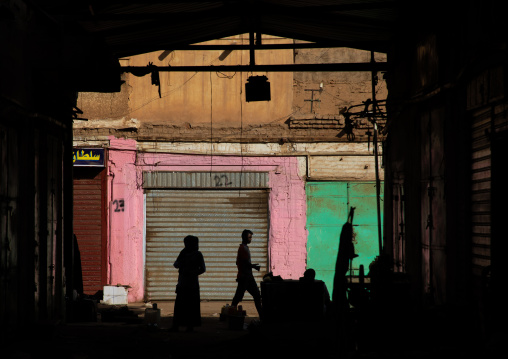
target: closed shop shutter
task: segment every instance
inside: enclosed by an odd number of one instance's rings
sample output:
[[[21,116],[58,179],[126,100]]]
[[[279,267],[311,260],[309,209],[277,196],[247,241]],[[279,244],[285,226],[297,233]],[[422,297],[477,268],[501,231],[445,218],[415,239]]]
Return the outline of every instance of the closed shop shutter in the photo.
[[[243,190],[171,189],[146,189],[146,243],[145,264],[146,296],[148,300],[174,300],[176,296],[175,291],[178,275],[178,270],[172,266],[183,246],[183,238],[188,235],[194,235],[200,238],[199,246],[205,260],[207,272],[200,276],[200,287],[201,299],[214,300],[232,300],[236,288],[236,255],[241,239],[241,234],[244,229],[249,229],[254,233],[253,240],[250,246],[253,263],[260,263],[261,272],[254,271],[256,282],[260,282],[268,267],[267,258],[268,247],[267,243],[268,223],[268,191],[264,189]],[[251,300],[250,294],[246,294],[245,299]]]
[[[507,235],[505,210],[508,194],[505,183],[505,177],[506,157],[508,153],[506,149],[506,141],[508,134],[506,128],[508,104],[501,104],[476,111],[472,116],[472,145],[471,149],[472,157],[472,193],[471,204],[472,226],[472,246],[471,253],[473,274],[480,279],[484,275],[485,270],[495,262],[497,257],[501,264],[504,260],[497,256],[502,256],[506,251],[505,239]]]
[[[472,230],[472,251],[471,256],[472,260],[473,272],[476,276],[481,277],[484,268],[491,264],[491,255],[490,251],[491,243],[491,187],[492,182],[491,169],[492,164],[491,143],[487,133],[491,129],[492,115],[491,111],[488,110],[483,113],[473,116],[472,135],[472,196],[471,200]]]
[[[80,252],[84,293],[89,294],[93,294],[102,289],[106,279],[106,269],[103,262],[105,258],[105,237],[104,192],[103,183],[105,174],[105,170],[101,169],[87,168],[74,168],[74,188],[73,192],[74,200],[74,214],[73,221],[74,234],[76,235]]]
[[[354,228],[354,240],[355,252],[359,256],[352,261],[353,275],[358,275],[359,266],[364,264],[365,274],[367,274],[369,265],[379,253],[376,188],[375,182],[311,182],[306,185],[307,199],[307,227],[308,231],[307,254],[307,267],[316,270],[316,278],[324,281],[331,295],[333,290],[333,281],[341,231],[343,226],[347,219],[351,207],[355,207],[353,224]]]

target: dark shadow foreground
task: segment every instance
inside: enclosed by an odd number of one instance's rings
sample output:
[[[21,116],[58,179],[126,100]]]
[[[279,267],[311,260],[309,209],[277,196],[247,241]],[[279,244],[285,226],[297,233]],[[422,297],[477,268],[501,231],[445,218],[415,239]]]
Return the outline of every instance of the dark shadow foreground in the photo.
[[[171,327],[171,317],[165,317],[161,322],[161,330],[151,330],[140,322],[84,323],[65,325],[29,326],[2,332],[2,358],[8,359],[52,357],[58,359],[97,359],[117,357],[126,359],[135,358],[167,359],[190,358],[224,359],[241,357],[247,359],[280,358],[440,358],[461,357],[473,353],[482,358],[493,357],[487,348],[476,348],[471,340],[472,336],[457,329],[453,323],[447,321],[437,313],[425,313],[409,318],[405,322],[391,323],[379,322],[375,316],[360,323],[352,312],[348,349],[339,351],[337,323],[330,319],[310,322],[297,319],[271,323],[261,323],[251,317],[243,330],[232,330],[217,317],[204,317],[202,326],[192,333],[182,332],[173,333],[163,329]],[[442,329],[436,333],[428,331],[432,322],[434,326],[439,319]]]

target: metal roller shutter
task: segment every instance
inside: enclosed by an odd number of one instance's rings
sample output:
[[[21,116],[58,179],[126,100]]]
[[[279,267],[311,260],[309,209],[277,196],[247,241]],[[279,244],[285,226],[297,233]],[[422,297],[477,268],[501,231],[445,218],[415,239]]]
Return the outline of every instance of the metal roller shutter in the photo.
[[[74,188],[73,192],[74,200],[74,213],[73,222],[74,234],[76,235],[80,252],[83,281],[83,289],[85,294],[93,294],[102,289],[105,282],[105,269],[104,265],[105,253],[105,249],[104,196],[103,182],[104,170],[99,172],[95,169],[75,169]]]
[[[481,115],[473,117],[472,136],[472,196],[471,200],[472,206],[471,210],[472,218],[472,257],[473,273],[478,276],[481,276],[483,269],[491,264],[490,246],[491,241],[491,146],[489,138],[486,134],[486,130],[490,130],[492,121],[491,112],[487,111]]]
[[[183,247],[183,238],[187,235],[194,235],[200,238],[200,250],[203,254],[208,271],[200,277],[200,287],[201,299],[214,300],[231,300],[236,289],[236,255],[241,239],[241,234],[244,229],[250,229],[254,234],[251,246],[252,262],[261,264],[261,272],[254,271],[256,280],[259,284],[268,267],[267,259],[268,207],[268,193],[267,189],[241,190],[209,190],[203,189],[189,190],[147,189],[146,194],[146,295],[148,300],[172,300],[176,298],[175,289],[179,272],[172,266]],[[246,294],[245,299],[250,300],[250,295]]]

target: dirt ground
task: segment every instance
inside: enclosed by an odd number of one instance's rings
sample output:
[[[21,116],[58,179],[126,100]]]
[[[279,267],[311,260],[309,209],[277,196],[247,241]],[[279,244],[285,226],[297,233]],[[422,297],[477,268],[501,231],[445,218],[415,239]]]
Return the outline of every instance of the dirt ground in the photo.
[[[358,325],[348,328],[349,338],[347,347],[339,347],[339,338],[337,322],[328,317],[312,321],[302,320],[297,313],[285,313],[284,320],[259,321],[253,302],[241,302],[247,313],[242,326],[231,327],[229,321],[219,315],[224,302],[201,302],[202,325],[193,332],[172,332],[168,330],[172,325],[173,302],[160,302],[156,304],[161,310],[161,324],[156,328],[146,325],[144,315],[145,309],[154,303],[136,303],[125,306],[110,306],[98,305],[97,321],[70,323],[52,323],[2,328],[0,358],[5,359],[31,359],[35,358],[74,359],[130,358],[171,359],[187,359],[197,358],[216,359],[307,358],[434,358],[466,357],[467,350],[457,344],[453,345],[446,338],[436,341],[436,336],[430,337],[421,336],[427,331],[421,319],[406,321],[417,325],[411,326],[373,321],[363,327]]]
[[[221,308],[227,303],[217,302],[201,302],[202,325],[193,332],[186,332],[183,327],[179,332],[168,331],[172,324],[173,302],[160,302],[156,304],[161,310],[161,322],[157,328],[147,326],[144,320],[145,309],[153,304],[138,303],[125,306],[98,306],[97,321],[61,324],[57,323],[22,326],[7,331],[2,337],[2,358],[10,359],[55,358],[85,359],[92,358],[148,358],[159,359],[200,358],[257,358],[286,357],[290,352],[293,358],[308,357],[304,354],[316,346],[316,341],[333,343],[333,339],[324,327],[318,330],[294,322],[273,323],[270,327],[259,321],[253,302],[241,302],[247,313],[243,325],[232,327],[227,319],[220,316]],[[328,357],[324,347],[320,352],[320,358],[334,357],[332,351]]]

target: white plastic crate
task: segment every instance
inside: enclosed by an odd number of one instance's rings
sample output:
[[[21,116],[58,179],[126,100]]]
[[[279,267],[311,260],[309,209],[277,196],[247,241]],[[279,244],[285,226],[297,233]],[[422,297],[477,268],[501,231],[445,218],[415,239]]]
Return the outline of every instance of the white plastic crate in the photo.
[[[128,292],[127,288],[123,286],[104,286],[103,295],[103,304],[116,305],[128,304],[127,296]]]

